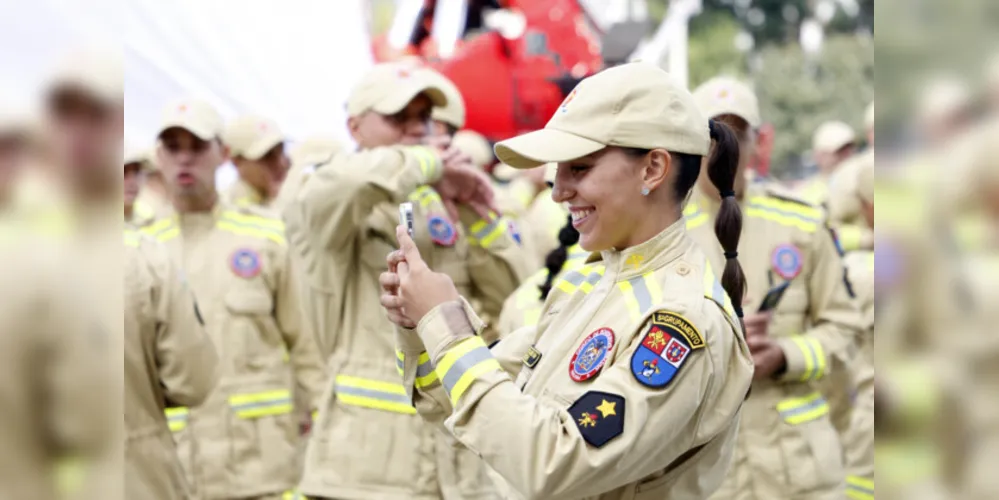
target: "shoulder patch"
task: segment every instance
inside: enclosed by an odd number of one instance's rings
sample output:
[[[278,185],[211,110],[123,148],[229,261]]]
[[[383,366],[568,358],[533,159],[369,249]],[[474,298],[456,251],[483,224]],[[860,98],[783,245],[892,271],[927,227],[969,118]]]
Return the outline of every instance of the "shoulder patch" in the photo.
[[[705,343],[700,333],[687,319],[675,313],[659,311],[652,316],[652,322],[633,355],[631,361],[632,373],[639,382],[649,387],[656,388],[665,387],[673,379],[685,362],[691,351],[703,348]]]
[[[255,250],[247,248],[242,248],[235,251],[230,257],[230,267],[234,274],[245,279],[251,279],[259,275],[261,268],[261,260],[260,256]]]
[[[569,369],[570,378],[578,383],[588,380],[594,376],[601,370],[614,346],[615,342],[614,332],[609,328],[601,328],[586,336],[571,358]]]
[[[453,224],[445,217],[440,215],[431,215],[428,219],[428,227],[430,238],[434,243],[440,246],[445,246],[449,247],[454,245],[457,239],[458,235],[457,231]]]
[[[584,440],[593,447],[599,448],[623,433],[624,427],[626,402],[624,397],[614,394],[596,391],[587,391],[568,408],[568,412],[572,417]]]
[[[525,354],[523,358],[523,364],[528,368],[534,368],[541,359],[542,354],[533,344]]]
[[[794,244],[781,244],[774,249],[771,255],[771,264],[774,271],[782,278],[786,280],[791,280],[798,276],[801,272],[803,267],[803,261],[802,252]]]

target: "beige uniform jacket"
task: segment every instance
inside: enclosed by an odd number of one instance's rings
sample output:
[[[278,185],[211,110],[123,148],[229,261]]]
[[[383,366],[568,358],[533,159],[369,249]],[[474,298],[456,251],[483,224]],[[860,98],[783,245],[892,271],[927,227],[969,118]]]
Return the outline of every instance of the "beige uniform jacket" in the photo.
[[[317,402],[326,378],[313,335],[301,318],[298,277],[289,270],[289,256],[283,223],[260,210],[245,207],[233,208],[219,204],[211,212],[176,214],[144,228],[145,233],[166,244],[185,271],[204,318],[207,331],[220,355],[220,383],[203,404],[189,409],[170,409],[171,427],[190,438],[191,450],[181,459],[188,462],[200,498],[239,498],[278,493],[294,488],[299,476],[295,453],[299,438],[299,423],[293,411],[292,394],[297,384]]]
[[[501,338],[524,326],[537,326],[545,302],[540,297],[540,286],[544,284],[548,275],[548,270],[543,268],[527,278],[521,286],[507,298],[503,306],[498,325]],[[552,282],[553,286],[559,283],[558,278],[584,265],[591,252],[584,251],[578,244],[568,249],[568,255],[562,270]]]
[[[859,173],[862,169],[874,163],[875,159],[873,149],[868,149],[845,162],[836,171],[829,180],[828,204],[829,223],[836,231],[839,242],[843,250],[847,253],[858,250],[873,250],[873,231],[869,228],[863,218],[861,203],[857,193],[857,181]]]
[[[490,350],[476,333],[482,324],[468,306],[455,301],[437,307],[421,320],[416,331],[397,331],[397,340],[405,385],[423,419],[440,424],[463,445],[483,459],[495,472],[504,498],[553,499],[620,499],[705,498],[724,480],[735,445],[740,409],[751,383],[752,362],[732,308],[701,250],[686,234],[681,220],[646,242],[622,252],[607,251],[593,256],[587,265],[566,274],[546,302],[540,323],[514,332]]]
[[[126,498],[184,499],[191,498],[192,492],[184,476],[164,411],[168,401],[175,405],[196,406],[204,402],[217,383],[218,356],[210,338],[204,331],[201,317],[183,274],[170,258],[166,248],[134,231],[125,230],[125,300],[124,321],[126,333],[124,367],[125,381],[126,469],[124,473]]]
[[[782,348],[788,365],[784,374],[773,380],[756,381],[744,408],[735,465],[725,484],[713,498],[732,500],[770,498],[843,499],[845,474],[839,437],[830,419],[830,404],[820,389],[819,380],[834,375],[845,385],[836,394],[847,394],[852,385],[847,369],[855,355],[860,318],[846,285],[843,263],[818,208],[768,189],[752,189],[742,203],[743,228],[738,257],[748,285],[744,309],[747,315],[756,312],[769,289],[787,280],[792,282],[773,314],[768,333]],[[688,229],[718,269],[724,265],[724,255],[713,231],[718,205],[696,189],[685,211]],[[849,424],[850,406],[844,406],[845,421]]]
[[[98,289],[80,266],[84,261],[102,272],[108,269],[102,263],[81,260],[89,255],[69,246],[67,238],[37,235],[38,229],[46,233],[51,227],[40,227],[33,221],[7,216],[0,219],[0,295],[0,403],[0,498],[25,499],[68,498],[57,494],[57,489],[77,493],[69,498],[120,498],[120,475],[117,488],[105,490],[106,482],[90,477],[91,466],[104,471],[104,463],[120,466],[120,458],[106,454],[120,452],[121,371],[116,358],[120,353],[122,331],[106,306],[121,290],[112,285]],[[58,485],[53,471],[67,458],[82,466],[73,485]],[[119,280],[116,268],[104,276],[108,284]],[[93,293],[95,288],[113,295],[106,301]],[[120,224],[114,242],[120,255],[121,244]]]
[[[283,213],[286,206],[297,198],[303,187],[318,165],[324,164],[331,160],[333,156],[339,153],[337,150],[330,150],[304,156],[291,166],[271,207],[276,213]]]
[[[863,327],[858,355],[852,369],[856,382],[856,387],[853,404],[852,423],[843,440],[847,473],[847,485],[849,493],[857,490],[853,496],[860,498],[868,498],[864,490],[868,489],[873,493],[874,473],[874,380],[875,376],[874,357],[874,253],[870,251],[856,251],[846,255],[845,261],[849,274],[849,279],[855,293],[858,308],[861,313]]]
[[[264,202],[263,198],[260,193],[241,178],[238,178],[226,191],[223,196],[224,203],[235,206],[259,207],[264,209],[268,208],[268,204]]]
[[[297,200],[284,211],[293,245],[309,282],[309,315],[314,319],[331,376],[306,458],[306,470],[300,490],[310,496],[336,498],[455,498],[490,498],[491,487],[482,464],[471,454],[447,442],[437,430],[417,417],[397,374],[392,326],[380,305],[378,276],[387,269],[386,255],[397,248],[398,203],[408,200],[414,204],[415,241],[431,267],[449,275],[459,290],[476,295],[483,310],[497,318],[503,302],[525,274],[519,249],[506,218],[497,216],[489,221],[479,220],[470,210],[462,209],[462,225],[450,223],[438,194],[426,185],[439,178],[439,159],[429,148],[385,148],[338,156],[314,172]]]

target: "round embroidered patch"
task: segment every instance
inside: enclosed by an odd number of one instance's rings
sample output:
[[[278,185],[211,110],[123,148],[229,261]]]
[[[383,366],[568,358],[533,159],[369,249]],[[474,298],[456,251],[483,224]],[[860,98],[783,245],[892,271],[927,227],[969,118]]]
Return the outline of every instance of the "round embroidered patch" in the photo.
[[[230,267],[234,274],[243,278],[249,279],[258,276],[261,270],[261,263],[259,255],[256,251],[244,248],[235,251],[230,258]]]
[[[437,215],[431,215],[428,222],[430,238],[435,244],[442,246],[451,246],[457,241],[457,232],[453,224],[444,217]]]
[[[593,377],[603,366],[615,342],[614,332],[608,328],[600,328],[587,336],[573,355],[570,363],[569,372],[571,379],[578,382],[585,381]]]
[[[799,275],[803,266],[803,259],[800,251],[796,246],[789,244],[782,244],[775,248],[772,254],[771,263],[774,270],[778,275],[787,280],[791,280]]]

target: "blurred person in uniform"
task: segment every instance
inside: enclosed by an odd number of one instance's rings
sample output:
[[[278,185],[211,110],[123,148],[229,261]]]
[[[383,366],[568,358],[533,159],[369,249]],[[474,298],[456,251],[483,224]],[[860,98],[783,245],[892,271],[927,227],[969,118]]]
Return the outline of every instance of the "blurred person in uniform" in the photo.
[[[569,205],[582,247],[591,251],[589,276],[568,272],[548,296],[541,322],[515,331],[490,349],[476,333],[483,324],[446,275],[431,271],[419,246],[400,227],[396,234],[402,249],[389,254],[389,271],[381,276],[383,306],[398,327],[396,337],[408,399],[412,397],[421,418],[437,426],[481,457],[497,475],[503,498],[706,498],[718,487],[729,468],[738,428],[739,412],[752,380],[752,362],[733,303],[741,304],[741,273],[737,259],[727,261],[721,284],[710,273],[706,257],[685,231],[681,204],[696,181],[701,159],[715,140],[718,148],[709,168],[722,193],[732,191],[738,154],[735,138],[725,126],[702,117],[689,93],[653,64],[633,63],[610,68],[582,81],[543,129],[496,144],[498,159],[516,168],[535,168],[552,161],[559,164],[552,198]],[[728,198],[719,235],[728,250],[735,249],[740,234],[738,207]]]
[[[204,101],[190,99],[172,103],[164,109],[158,136],[158,159],[173,196],[174,214],[144,227],[142,232],[165,244],[187,276],[203,313],[208,333],[220,355],[220,382],[201,406],[168,409],[172,425],[191,446],[181,457],[202,499],[280,499],[285,492],[292,491],[300,475],[296,453],[302,424],[294,412],[293,390],[300,390],[309,396],[314,408],[326,376],[308,322],[301,320],[299,274],[290,270],[289,253],[283,223],[266,211],[252,206],[231,206],[220,200],[215,187],[215,172],[228,155],[221,139],[222,121],[216,110]]]
[[[222,197],[229,205],[269,207],[278,194],[290,166],[290,160],[285,152],[285,136],[274,121],[260,116],[246,115],[232,120],[227,126],[222,135],[223,144],[228,148],[231,159],[238,172],[238,179]]]
[[[135,203],[137,212],[141,214],[150,213],[154,214],[154,218],[170,215],[173,211],[167,184],[159,167],[156,156],[155,147],[150,147],[145,153],[146,165],[147,169],[144,175],[142,184]]]
[[[819,172],[797,189],[799,194],[806,202],[828,209],[829,187],[830,179],[844,162],[854,154],[856,143],[856,134],[851,126],[841,121],[829,121],[820,125],[813,134],[812,143],[812,153]]]
[[[125,340],[124,372],[125,376],[124,419],[128,437],[125,445],[126,469],[124,474],[126,498],[185,499],[194,498],[193,490],[186,481],[164,411],[168,405],[198,406],[203,403],[215,386],[218,379],[218,355],[212,342],[203,329],[203,319],[183,274],[171,260],[165,247],[131,229],[126,229],[124,234],[125,254],[124,276],[125,306],[124,310]]]
[[[150,168],[150,162],[147,151],[133,149],[126,151],[124,159],[124,179],[123,183],[124,197],[124,220],[127,225],[135,227],[141,227],[153,221],[157,216],[154,210],[146,204],[137,201],[143,187],[144,180]]]
[[[838,417],[840,430],[849,430],[852,412],[848,394],[853,388],[851,371],[860,331],[860,318],[850,290],[840,255],[820,209],[773,186],[746,185],[742,174],[755,147],[754,128],[760,117],[756,96],[747,85],[723,76],[708,81],[693,91],[701,112],[732,127],[739,139],[740,163],[733,194],[744,212],[743,238],[737,252],[746,272],[746,336],[755,364],[753,391],[743,410],[734,467],[714,499],[784,498],[837,499],[846,495],[842,448],[833,417]],[[722,266],[731,253],[716,243],[713,232],[719,218],[722,199],[711,184],[710,172],[705,168],[685,210],[687,228],[693,240],[701,244],[715,268]],[[787,288],[776,306],[761,310],[768,291],[786,283]],[[833,391],[821,383],[830,378],[836,383]],[[827,396],[838,396],[829,402]]]
[[[122,83],[123,65],[118,53],[84,49],[67,57],[43,88],[45,153],[41,160],[46,163],[42,168],[50,175],[41,191],[50,219],[43,221],[42,231],[64,235],[65,256],[78,265],[82,262],[87,264],[63,277],[75,293],[88,293],[87,300],[80,294],[78,300],[92,310],[86,328],[91,330],[87,340],[94,343],[87,354],[73,353],[88,360],[76,368],[102,372],[123,354],[124,334],[121,318],[124,296],[122,292],[122,174],[119,168],[123,152],[122,138],[124,89]],[[103,456],[63,462],[60,468],[65,493],[83,498],[123,498],[121,475],[125,438],[121,416],[124,412],[121,396],[124,382],[118,374],[109,387],[84,389],[87,398],[71,409],[67,418],[88,421],[90,413],[107,414],[106,432],[92,427],[87,431],[109,437]],[[84,373],[76,373],[83,378],[89,377]]]
[[[323,135],[316,135],[308,138],[292,147],[289,153],[290,168],[280,188],[277,198],[272,202],[271,207],[276,213],[282,213],[285,206],[297,197],[305,183],[315,170],[316,166],[330,161],[334,155],[338,154],[344,150],[343,144],[335,138]]]
[[[16,197],[18,179],[23,171],[30,154],[32,135],[28,118],[19,111],[4,103],[0,103],[0,216],[6,215]]]
[[[864,498],[873,497],[874,485],[874,340],[874,256],[873,244],[871,249],[858,250],[846,254],[844,259],[850,283],[856,297],[856,301],[862,320],[862,326],[858,354],[851,368],[854,377],[856,389],[852,396],[853,408],[851,424],[847,432],[843,433],[843,441],[849,498]],[[874,162],[863,164],[857,173],[854,195],[860,204],[861,215],[867,228],[873,232],[874,228]]]
[[[503,302],[526,274],[518,246],[505,221],[491,209],[491,191],[487,178],[455,151],[421,146],[429,137],[431,108],[448,104],[443,91],[421,71],[401,62],[375,65],[354,87],[347,102],[348,127],[360,151],[340,154],[316,168],[297,199],[284,209],[290,237],[310,285],[308,317],[314,319],[331,376],[306,458],[306,471],[299,490],[311,498],[360,499],[491,498],[495,496],[483,463],[475,454],[457,446],[415,416],[416,411],[399,380],[399,363],[392,341],[393,328],[378,305],[378,275],[386,269],[385,256],[394,249],[395,226],[399,223],[399,203],[407,201],[413,204],[414,235],[425,254],[463,290],[475,294],[483,310],[497,317]]]
[[[972,95],[967,83],[962,79],[954,76],[943,75],[932,78],[926,83],[918,100],[915,119],[917,140],[921,148],[933,148],[946,144],[966,128],[972,120]]]
[[[873,228],[869,228],[863,218],[861,202],[857,195],[857,179],[860,171],[874,164],[874,104],[872,101],[866,109],[864,120],[867,138],[867,148],[845,162],[829,179],[829,191],[828,214],[830,226],[834,228],[840,245],[844,252],[849,253],[856,250],[873,250]]]

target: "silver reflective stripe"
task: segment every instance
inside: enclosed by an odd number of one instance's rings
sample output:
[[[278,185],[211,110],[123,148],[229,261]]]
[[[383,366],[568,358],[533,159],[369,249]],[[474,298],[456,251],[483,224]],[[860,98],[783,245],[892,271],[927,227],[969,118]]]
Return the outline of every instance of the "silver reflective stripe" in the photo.
[[[434,372],[434,367],[431,362],[427,361],[428,362],[420,363],[417,367],[417,377],[421,378],[431,374]]]
[[[400,370],[404,370],[404,361],[397,356],[396,360],[397,362],[397,368]]]
[[[404,394],[397,394],[370,389],[364,389],[357,387],[346,385],[337,385],[337,393],[369,398],[378,400],[394,402],[410,405],[411,403],[408,397]]]
[[[792,217],[813,224],[820,221],[815,218],[806,216],[806,215],[789,211],[781,210],[771,206],[749,202],[749,207],[778,215]]]
[[[575,271],[570,272],[565,274],[561,279],[566,282],[570,283],[572,285],[577,287],[583,283],[586,279],[586,276]]]
[[[598,271],[589,274],[586,278],[586,282],[591,285],[594,285],[602,278],[603,274]]]
[[[505,223],[506,221],[502,217],[498,217],[492,221],[485,227],[477,231],[473,235],[474,237],[481,240],[482,239],[489,235],[498,227],[500,223]]]
[[[719,304],[720,306],[724,308],[726,303],[725,299],[726,297],[726,293],[722,285],[718,280],[714,280],[712,284],[712,290],[713,300]]]
[[[479,363],[492,357],[490,350],[483,346],[472,350],[457,360],[448,370],[442,382],[449,395],[457,383],[466,371]]]
[[[643,315],[649,311],[653,305],[651,295],[646,284],[643,276],[639,276],[629,280],[630,285],[632,286],[633,292],[638,302],[640,315]]]

